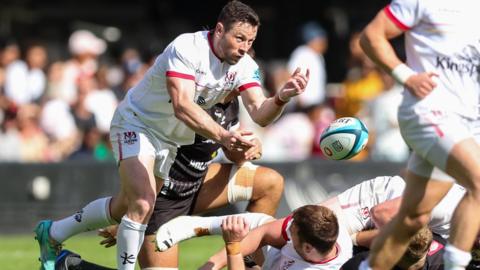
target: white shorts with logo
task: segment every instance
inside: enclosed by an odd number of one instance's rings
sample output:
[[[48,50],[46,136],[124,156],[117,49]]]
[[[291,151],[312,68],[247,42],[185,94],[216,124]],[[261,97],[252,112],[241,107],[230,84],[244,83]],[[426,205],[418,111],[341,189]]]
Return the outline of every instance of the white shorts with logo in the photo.
[[[434,109],[417,104],[408,106],[401,106],[398,113],[398,118],[401,132],[405,141],[414,151],[411,155],[408,164],[408,169],[418,175],[438,180],[453,182],[453,178],[445,173],[445,170],[448,157],[454,145],[468,138],[475,138],[479,143],[480,135],[480,120],[472,120],[462,116],[460,114],[450,111],[438,109]]]
[[[121,114],[116,111],[111,123],[110,134],[110,139],[114,155],[118,164],[122,160],[132,157],[139,156],[150,156],[155,158],[154,171],[154,175],[163,179],[168,179],[169,171],[171,166],[175,159],[177,152],[177,147],[160,139],[151,132],[148,129],[142,122],[133,117],[126,120]]]

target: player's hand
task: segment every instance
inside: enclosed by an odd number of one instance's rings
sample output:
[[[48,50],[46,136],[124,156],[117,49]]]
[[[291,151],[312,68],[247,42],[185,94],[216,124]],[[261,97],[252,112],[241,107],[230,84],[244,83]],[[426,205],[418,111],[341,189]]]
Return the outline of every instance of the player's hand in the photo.
[[[249,225],[247,221],[242,217],[241,216],[233,215],[234,216],[229,216],[222,221],[222,226],[221,224],[222,231],[222,235],[225,242],[239,242],[248,234],[249,230]]]
[[[439,75],[433,72],[422,72],[424,73],[420,73],[410,76],[405,83],[405,85],[410,92],[415,96],[420,99],[424,98],[431,93],[437,85],[434,81],[433,78],[438,76]]]
[[[302,74],[300,68],[297,68],[294,72],[290,78],[285,84],[279,91],[278,94],[281,101],[283,101],[287,102],[293,97],[299,95],[304,92],[309,80],[310,73],[309,69],[306,70],[306,74]]]
[[[256,160],[261,158],[262,154],[262,144],[260,140],[256,137],[250,140],[250,141],[255,144],[255,145],[249,148],[244,154],[245,160]]]
[[[98,235],[104,238],[104,239],[99,243],[107,248],[114,246],[115,244],[116,246],[116,237],[118,226],[119,225],[114,225],[104,228],[98,230]]]
[[[249,136],[253,134],[252,132],[248,131],[227,131],[223,134],[222,134],[220,143],[229,150],[232,151],[241,151],[239,152],[245,151],[249,148],[254,146],[254,143],[249,140],[247,136]]]

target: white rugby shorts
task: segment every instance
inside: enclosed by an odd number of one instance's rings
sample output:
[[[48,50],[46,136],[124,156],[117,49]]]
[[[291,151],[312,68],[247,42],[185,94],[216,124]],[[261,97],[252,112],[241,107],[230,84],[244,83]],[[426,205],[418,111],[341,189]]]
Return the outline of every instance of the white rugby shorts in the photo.
[[[398,118],[401,132],[405,141],[414,151],[411,155],[408,164],[408,169],[418,175],[438,180],[451,182],[455,181],[452,177],[445,173],[445,170],[448,157],[454,145],[468,138],[475,138],[478,144],[480,140],[480,134],[478,128],[480,121],[466,118],[455,112],[439,109],[434,109],[416,104],[418,106],[401,106],[398,113]]]
[[[135,119],[135,117],[129,118],[128,121],[117,111],[115,113],[111,123],[110,134],[110,139],[114,156],[118,164],[122,159],[124,159],[136,156],[151,156],[155,158],[154,171],[154,175],[163,179],[167,179],[168,177],[170,168],[174,161],[177,153],[177,147],[160,139],[151,132],[148,129],[140,120]]]

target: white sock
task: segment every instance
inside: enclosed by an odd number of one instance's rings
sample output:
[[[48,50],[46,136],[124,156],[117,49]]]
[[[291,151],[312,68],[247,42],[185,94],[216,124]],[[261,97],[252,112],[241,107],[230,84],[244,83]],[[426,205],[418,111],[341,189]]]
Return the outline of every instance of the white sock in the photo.
[[[118,270],[134,270],[137,257],[144,239],[144,235],[147,225],[145,224],[138,223],[130,219],[126,215],[122,219],[117,232],[117,262]]]
[[[105,227],[116,223],[110,216],[109,204],[112,197],[106,197],[91,202],[84,207],[84,208],[73,215],[58,221],[54,221],[50,229],[50,236],[57,242],[61,243],[70,237],[79,233],[93,230]]]
[[[471,259],[471,253],[466,251],[461,250],[457,248],[449,243],[445,246],[443,258],[444,260],[444,269],[447,270],[464,270],[465,268],[469,263]]]
[[[237,216],[241,216],[242,217],[248,222],[250,230],[254,229],[260,226],[273,219],[273,217],[266,214],[260,213],[252,213],[249,212],[245,213],[235,215]],[[216,234],[221,235],[222,231],[221,227],[222,221],[228,216],[220,216],[216,217],[207,217],[211,219],[209,227],[209,230],[211,234]]]
[[[368,257],[367,259],[363,260],[360,264],[358,269],[361,270],[372,270],[372,269],[369,265],[368,261]]]
[[[228,216],[214,216],[210,217],[188,216],[180,216],[171,220],[160,227],[156,234],[156,240],[157,248],[161,251],[166,251],[174,245],[184,240],[205,235],[222,234],[221,227],[221,222]],[[247,213],[239,215],[244,217],[250,225],[250,229],[255,228],[273,219],[271,216],[261,213]]]

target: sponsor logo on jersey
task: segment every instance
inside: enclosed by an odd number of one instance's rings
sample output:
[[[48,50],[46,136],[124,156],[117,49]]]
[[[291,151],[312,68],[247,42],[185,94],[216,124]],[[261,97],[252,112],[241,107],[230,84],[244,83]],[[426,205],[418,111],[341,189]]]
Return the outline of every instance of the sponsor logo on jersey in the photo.
[[[216,122],[223,126],[225,124],[225,120],[226,116],[222,113],[223,112],[219,110],[215,110],[214,113]]]
[[[194,168],[198,170],[203,170],[207,169],[208,165],[208,162],[204,162],[191,160],[190,159],[189,166]]]
[[[465,74],[471,76],[477,76],[480,72],[480,66],[477,62],[476,64],[472,59],[462,59],[466,61],[464,62],[456,62],[449,57],[441,56],[437,56],[436,61],[436,68],[447,70],[454,71],[461,74]]]
[[[207,72],[200,69],[196,69],[195,72],[196,74],[205,75],[207,74]]]
[[[137,142],[138,140],[136,132],[132,131],[126,131],[128,132],[123,132],[123,134],[124,144],[128,144],[131,145]]]
[[[254,73],[252,77],[254,79],[259,81],[261,80],[260,71],[258,68],[254,71]]]

